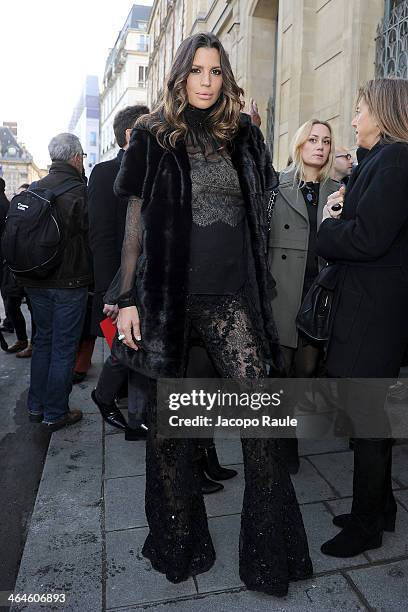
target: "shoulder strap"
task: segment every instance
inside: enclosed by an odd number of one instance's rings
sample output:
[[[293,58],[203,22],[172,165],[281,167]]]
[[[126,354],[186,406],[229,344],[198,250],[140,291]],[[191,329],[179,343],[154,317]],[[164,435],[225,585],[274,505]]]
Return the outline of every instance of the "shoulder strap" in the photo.
[[[269,200],[267,207],[267,215],[269,226],[271,221],[271,220],[278,193],[279,187],[279,181],[278,183],[272,191]],[[278,182],[279,180],[279,173],[277,173]]]
[[[74,188],[83,184],[79,179],[73,178],[69,178],[64,181],[57,187],[50,190],[56,198],[57,197]],[[29,190],[34,189],[40,188],[40,181],[35,181],[30,184]]]
[[[84,185],[79,179],[71,178],[73,179],[68,179],[62,183],[62,184],[55,188],[51,190],[55,197],[58,197],[68,191],[78,186],[80,186]]]

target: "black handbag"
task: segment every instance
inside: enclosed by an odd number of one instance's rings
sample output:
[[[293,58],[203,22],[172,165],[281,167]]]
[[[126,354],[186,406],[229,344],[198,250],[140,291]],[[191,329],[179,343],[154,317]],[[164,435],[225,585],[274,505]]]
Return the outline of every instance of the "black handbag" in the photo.
[[[327,342],[329,338],[331,327],[334,297],[334,293],[338,277],[338,266],[329,264],[322,269],[310,288],[303,301],[297,316],[296,321],[297,328],[310,338],[315,341]]]

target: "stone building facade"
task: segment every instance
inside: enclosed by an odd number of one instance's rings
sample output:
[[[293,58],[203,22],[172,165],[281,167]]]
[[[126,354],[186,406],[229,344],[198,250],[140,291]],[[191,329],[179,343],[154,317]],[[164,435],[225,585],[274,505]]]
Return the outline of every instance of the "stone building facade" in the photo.
[[[147,26],[149,19],[151,7],[142,5],[133,5],[121,31],[118,36],[114,46],[111,50],[106,62],[100,96],[101,117],[100,122],[100,161],[105,161],[116,156],[118,148],[116,144],[113,129],[113,121],[117,112],[127,106],[138,104],[146,104],[146,85],[148,58],[148,45]]]
[[[32,182],[38,180],[47,174],[47,170],[39,168],[35,163],[31,155],[27,150],[24,145],[19,142],[17,138],[17,123],[13,122],[3,122],[3,125],[0,129],[0,175],[4,180],[6,184],[6,196],[10,199],[14,196],[18,188],[23,184]]]
[[[408,48],[408,15],[407,0],[154,0],[148,27],[150,46],[147,99],[150,106],[154,105],[160,95],[166,75],[179,43],[190,34],[202,31],[212,31],[220,38],[228,52],[237,81],[244,90],[246,103],[252,96],[257,100],[262,120],[262,129],[273,152],[274,164],[280,169],[285,166],[292,137],[300,124],[313,116],[329,121],[333,126],[337,142],[343,146],[354,147],[353,131],[350,125],[358,86],[376,74],[376,55],[394,52],[400,57]],[[401,41],[400,48],[392,47],[393,35],[384,43],[386,33],[397,27]],[[405,54],[399,62],[400,74],[404,69]],[[393,64],[389,62],[386,73],[391,74]],[[389,46],[381,52],[384,44]]]

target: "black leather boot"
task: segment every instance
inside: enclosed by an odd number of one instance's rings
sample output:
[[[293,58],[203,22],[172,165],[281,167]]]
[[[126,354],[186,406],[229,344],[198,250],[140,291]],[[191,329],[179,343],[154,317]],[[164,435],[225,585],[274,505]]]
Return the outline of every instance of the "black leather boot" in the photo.
[[[123,430],[127,430],[127,424],[125,419],[120,411],[115,404],[110,405],[102,403],[97,399],[96,394],[96,389],[94,389],[91,394],[92,399],[100,411],[101,415],[105,422],[112,426]]]
[[[224,489],[222,484],[209,479],[206,475],[200,463],[198,468],[200,481],[201,490],[203,494],[210,494],[218,492]]]
[[[324,554],[339,558],[347,558],[357,556],[363,552],[381,547],[382,543],[382,538],[383,532],[379,529],[372,534],[370,530],[366,530],[364,524],[354,517],[350,517],[342,531],[336,536],[322,545],[321,550]]]
[[[219,462],[215,446],[215,443],[207,447],[199,447],[199,451],[201,454],[201,465],[203,470],[211,479],[216,480],[227,480],[237,475],[237,470],[225,468],[220,465]]]
[[[354,452],[353,500],[351,514],[342,531],[333,538],[322,545],[321,549],[323,553],[331,556],[343,558],[356,556],[368,550],[382,546],[383,522],[383,505],[384,497],[387,492],[387,485],[391,448],[391,440],[373,440],[356,438]]]
[[[218,492],[224,489],[223,485],[221,483],[215,482],[208,477],[204,469],[204,465],[202,448],[197,444],[194,451],[193,458],[193,471],[195,475],[199,482],[199,485],[203,494],[210,494]]]

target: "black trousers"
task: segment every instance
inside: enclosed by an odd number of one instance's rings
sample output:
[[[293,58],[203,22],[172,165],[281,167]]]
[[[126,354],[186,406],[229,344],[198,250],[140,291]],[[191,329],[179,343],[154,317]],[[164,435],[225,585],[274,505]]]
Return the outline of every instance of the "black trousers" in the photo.
[[[185,378],[201,378],[205,379],[218,378],[219,375],[206,349],[204,344],[196,332],[191,331],[189,344],[188,361],[185,373]],[[213,436],[208,438],[198,438],[198,448],[209,448],[214,444],[214,440]]]
[[[105,404],[110,405],[114,402],[124,384],[128,383],[128,422],[129,426],[135,428],[145,421],[146,412],[149,399],[149,379],[145,376],[137,372],[129,370],[126,366],[111,356],[109,356],[104,364],[97,384],[96,391],[97,398]]]
[[[7,298],[7,305],[8,315],[13,324],[18,341],[27,341],[28,339],[27,335],[26,322],[23,314],[21,310],[22,298],[20,297],[10,297]],[[26,301],[31,317],[31,342],[32,344],[35,336],[35,324],[29,299],[26,297]]]
[[[292,484],[284,461],[281,456],[279,440],[243,438],[242,443],[245,474],[245,489],[241,521],[241,531],[239,543],[240,577],[248,588],[276,595],[286,595],[289,580],[303,578],[311,574],[312,568],[302,519]],[[209,530],[196,462],[193,460],[196,443],[193,439],[172,439],[161,436],[157,430],[156,401],[149,403],[149,427],[146,449],[146,489],[145,504],[149,530],[142,552],[151,562],[155,569],[165,574],[171,582],[181,582],[191,576],[207,571],[214,564],[215,554]],[[266,376],[257,337],[254,333],[245,298],[238,296],[189,296],[187,303],[187,320],[191,331],[196,332],[203,342],[219,374],[225,378],[240,379],[244,378],[259,379]]]

